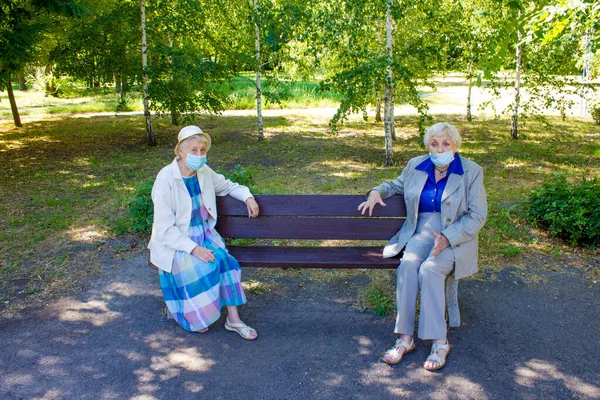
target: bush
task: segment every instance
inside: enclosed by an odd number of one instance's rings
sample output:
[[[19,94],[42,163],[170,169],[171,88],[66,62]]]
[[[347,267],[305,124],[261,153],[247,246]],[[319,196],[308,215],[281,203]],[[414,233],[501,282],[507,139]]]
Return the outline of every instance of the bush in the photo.
[[[540,188],[532,191],[527,206],[527,215],[530,221],[535,225],[548,230],[551,235],[568,240],[573,245],[585,244],[595,246],[600,245],[600,181],[595,178],[591,180],[584,179],[580,184],[570,184],[564,175],[557,174],[543,182]]]
[[[588,103],[588,109],[595,123],[596,124],[600,124],[600,97],[595,97],[597,98],[592,98]]]
[[[241,185],[247,186],[253,192],[254,178],[252,169],[242,167],[241,165],[237,164],[234,168],[232,174],[224,174],[228,179]]]
[[[153,220],[153,203],[151,197],[151,192],[154,181],[145,181],[137,187],[135,198],[129,203],[129,207],[131,218],[133,222],[132,228],[135,233],[150,233],[152,228]]]

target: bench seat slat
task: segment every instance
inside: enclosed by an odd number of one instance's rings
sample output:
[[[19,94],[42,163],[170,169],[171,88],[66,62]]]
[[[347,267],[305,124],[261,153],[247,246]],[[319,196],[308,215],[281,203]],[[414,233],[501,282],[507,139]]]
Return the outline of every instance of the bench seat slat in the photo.
[[[288,239],[323,239],[346,240],[388,240],[399,230],[403,223],[404,219],[344,218],[301,218],[265,217],[251,218],[245,217],[235,217],[219,218],[216,229],[222,237],[241,238]]]
[[[330,217],[343,216],[361,216],[357,209],[359,204],[365,200],[364,195],[256,195],[255,198],[260,207],[260,216],[326,216]],[[229,196],[217,197],[217,206],[219,217],[228,216],[247,216],[247,209],[244,203]],[[374,211],[373,216],[380,217],[404,217],[406,213],[404,201],[402,196],[393,196],[385,200],[386,207],[377,206]]]
[[[245,267],[282,268],[346,268],[391,269],[396,268],[399,264],[399,257],[385,259],[381,257],[382,247],[317,247],[279,246],[228,246],[230,253]]]

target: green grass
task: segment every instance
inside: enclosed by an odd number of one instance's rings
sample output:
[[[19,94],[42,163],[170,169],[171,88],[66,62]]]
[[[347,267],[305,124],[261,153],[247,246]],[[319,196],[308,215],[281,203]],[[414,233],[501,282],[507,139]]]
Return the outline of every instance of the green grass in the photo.
[[[139,183],[152,179],[161,168],[172,160],[178,128],[169,124],[167,119],[153,119],[159,145],[151,148],[146,145],[143,117],[134,116],[84,118],[56,118],[27,123],[23,129],[15,129],[8,121],[0,123],[0,208],[0,297],[11,299],[21,291],[29,296],[44,296],[49,293],[60,293],[98,270],[96,255],[105,241],[112,238],[113,232],[124,233],[132,226],[122,222],[129,216],[127,206],[134,197]],[[208,164],[216,169],[232,175],[238,164],[251,172],[256,193],[338,193],[361,194],[381,182],[394,178],[409,159],[424,152],[415,117],[396,117],[395,166],[383,166],[383,129],[381,124],[353,117],[336,136],[330,135],[324,116],[293,115],[265,118],[266,137],[261,143],[255,139],[255,121],[254,117],[202,116],[195,122],[214,138]],[[551,117],[551,126],[529,121],[523,129],[521,140],[511,140],[508,133],[511,122],[500,119],[466,122],[462,117],[442,116],[461,130],[464,140],[461,153],[484,167],[489,204],[488,221],[480,236],[480,263],[482,270],[492,273],[508,266],[527,266],[532,257],[545,257],[543,264],[554,260],[558,266],[576,258],[586,265],[586,257],[598,257],[588,250],[574,250],[566,244],[532,228],[526,221],[522,205],[531,190],[550,174],[561,172],[572,178],[598,176],[600,172],[600,134],[596,126],[585,120],[570,119],[565,122]],[[372,289],[373,308],[386,308],[381,285]],[[333,279],[346,273],[329,272],[318,275],[324,279]],[[119,256],[130,249],[119,244],[112,253]]]
[[[47,96],[41,91],[30,90],[23,92],[15,88],[14,92],[20,115],[65,114],[115,112],[119,101],[119,95],[109,87],[89,89],[80,83],[69,85],[59,97]],[[263,90],[266,94],[273,93],[279,102],[270,101],[268,96],[264,96],[262,105],[264,109],[298,108],[337,107],[341,99],[339,95],[331,93],[321,93],[318,89],[318,81],[302,82],[281,81],[281,83],[264,76],[263,81]],[[227,109],[250,110],[256,108],[254,74],[245,73],[240,76],[234,78],[230,83],[221,85],[220,89],[227,97]],[[126,106],[122,111],[142,111],[143,107],[139,88],[135,87],[128,95]],[[11,112],[7,92],[0,92],[0,117],[11,117]]]
[[[338,94],[326,92],[320,92],[318,89],[318,82],[314,81],[310,82],[288,82],[284,81],[278,82],[263,76],[262,84],[262,88],[267,94],[263,100],[263,107],[267,109],[290,108],[304,108],[337,107],[342,98]],[[253,74],[243,74],[241,76],[234,78],[231,84],[222,89],[231,99],[229,107],[232,109],[255,109],[256,105],[256,88]],[[278,102],[269,99],[268,93],[274,93],[272,97],[279,100]]]

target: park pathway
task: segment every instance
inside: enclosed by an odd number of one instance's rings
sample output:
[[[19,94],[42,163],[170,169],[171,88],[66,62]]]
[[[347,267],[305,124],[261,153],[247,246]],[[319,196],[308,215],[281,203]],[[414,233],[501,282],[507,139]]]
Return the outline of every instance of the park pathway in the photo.
[[[155,271],[148,269],[143,254],[113,265],[81,295],[65,298],[38,311],[27,311],[16,316],[0,319],[0,399],[162,399],[187,398],[216,399],[414,399],[600,399],[600,317],[600,290],[597,284],[585,279],[575,270],[547,274],[541,283],[528,283],[508,269],[494,279],[462,281],[459,292],[464,324],[461,328],[451,330],[449,337],[454,347],[446,368],[435,374],[420,368],[430,347],[425,343],[417,342],[419,348],[398,366],[390,367],[379,361],[380,353],[393,342],[393,320],[380,318],[352,307],[358,290],[369,281],[362,275],[327,283],[309,281],[300,276],[274,279],[272,291],[249,295],[249,304],[242,309],[243,318],[258,330],[260,337],[256,342],[247,342],[222,328],[222,319],[205,334],[187,333],[165,318]],[[245,273],[246,280],[257,273],[249,268]]]

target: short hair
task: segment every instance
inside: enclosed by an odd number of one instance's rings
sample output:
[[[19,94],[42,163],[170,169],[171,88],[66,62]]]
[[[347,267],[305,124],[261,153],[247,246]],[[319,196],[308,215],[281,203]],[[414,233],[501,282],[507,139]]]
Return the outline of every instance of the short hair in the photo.
[[[425,146],[427,147],[430,139],[434,137],[438,137],[444,134],[444,133],[448,133],[451,139],[458,149],[461,146],[462,139],[455,127],[448,123],[440,122],[431,126],[425,133],[423,141]]]
[[[186,144],[189,141],[194,138],[195,138],[199,141],[208,144],[208,141],[205,136],[201,135],[197,134],[199,135],[193,135],[177,143],[175,147],[174,152],[176,156],[179,156],[179,152],[180,148]]]

